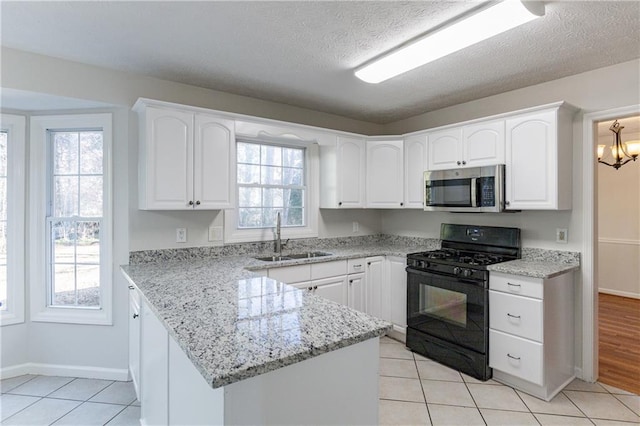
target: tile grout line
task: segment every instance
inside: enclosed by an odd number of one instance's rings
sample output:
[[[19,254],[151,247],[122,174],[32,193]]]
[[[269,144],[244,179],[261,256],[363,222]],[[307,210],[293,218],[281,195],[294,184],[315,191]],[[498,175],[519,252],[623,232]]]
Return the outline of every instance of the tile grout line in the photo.
[[[36,397],[40,399],[38,399],[30,404],[26,406],[20,410],[0,422],[1,423],[2,423],[8,420],[12,417],[16,415],[30,407],[41,400],[45,398],[43,397]],[[13,395],[16,396],[26,396],[24,395]],[[34,397],[36,396],[32,396],[30,397]],[[14,394],[9,394],[12,395]]]
[[[417,365],[417,361],[415,355],[415,354],[412,350],[411,352],[414,364],[415,367],[418,374],[418,379],[420,384],[420,388],[422,392],[425,406],[426,410],[427,409],[428,418],[431,426],[432,424],[433,426],[433,421],[432,417],[427,401],[426,396],[423,385],[422,384],[422,380],[419,369],[418,369]]]
[[[113,420],[125,410],[128,406],[125,406],[113,416],[104,423],[103,422],[103,426],[107,425],[107,424]]]

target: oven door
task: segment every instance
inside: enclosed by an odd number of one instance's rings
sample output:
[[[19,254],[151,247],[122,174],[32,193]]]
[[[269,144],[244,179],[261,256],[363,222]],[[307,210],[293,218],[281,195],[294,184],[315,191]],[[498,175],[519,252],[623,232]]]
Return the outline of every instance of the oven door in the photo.
[[[407,327],[430,335],[454,344],[484,354],[488,352],[488,292],[483,282],[474,281],[407,268]]]

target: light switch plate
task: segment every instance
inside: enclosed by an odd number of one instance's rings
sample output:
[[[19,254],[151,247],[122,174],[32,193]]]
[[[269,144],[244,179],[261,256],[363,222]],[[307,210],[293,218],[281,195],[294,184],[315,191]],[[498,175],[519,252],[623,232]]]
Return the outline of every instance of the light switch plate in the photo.
[[[568,232],[566,228],[557,228],[556,231],[556,242],[565,244],[568,243]]]

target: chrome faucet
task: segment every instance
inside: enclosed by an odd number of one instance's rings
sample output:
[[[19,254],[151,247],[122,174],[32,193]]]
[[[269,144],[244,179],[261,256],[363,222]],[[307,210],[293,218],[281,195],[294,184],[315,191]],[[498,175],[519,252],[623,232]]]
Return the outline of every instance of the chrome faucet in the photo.
[[[276,235],[274,243],[274,250],[277,255],[280,256],[282,255],[282,249],[283,245],[287,245],[282,243],[281,238],[281,213],[277,211],[276,231]]]

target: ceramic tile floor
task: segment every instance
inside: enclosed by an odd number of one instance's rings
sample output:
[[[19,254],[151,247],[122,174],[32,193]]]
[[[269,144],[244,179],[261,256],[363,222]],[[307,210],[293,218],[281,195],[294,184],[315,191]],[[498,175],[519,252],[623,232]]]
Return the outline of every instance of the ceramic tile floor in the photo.
[[[48,376],[25,375],[0,381],[1,392],[0,401],[0,424],[5,425],[75,425],[79,426],[100,425],[139,425],[140,405],[136,398],[132,382],[116,382],[108,380],[101,380]]]
[[[599,383],[594,384],[576,380],[569,385],[550,402],[545,402],[492,380],[482,382],[409,351],[400,343],[387,337],[382,337],[380,347],[380,394],[379,409],[381,425],[543,425],[586,425],[607,426],[640,425],[640,396]]]
[[[576,380],[548,403],[493,381],[481,382],[409,351],[400,343],[384,336],[380,345],[380,399],[379,403],[380,425],[576,425],[617,426],[640,425],[640,396],[598,383],[594,384]],[[119,382],[73,378],[26,375],[1,381],[0,412],[2,425],[138,425],[140,407],[131,382]]]

